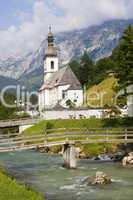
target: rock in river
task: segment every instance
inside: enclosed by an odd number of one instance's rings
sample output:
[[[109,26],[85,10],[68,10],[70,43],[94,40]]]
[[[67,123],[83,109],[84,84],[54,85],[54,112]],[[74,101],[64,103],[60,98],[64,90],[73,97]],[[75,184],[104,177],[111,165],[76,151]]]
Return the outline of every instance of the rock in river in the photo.
[[[91,179],[93,180],[89,181],[89,184],[94,185],[102,185],[111,184],[112,182],[111,177],[110,177],[106,174],[103,172],[98,171],[97,173],[96,171],[96,176]]]

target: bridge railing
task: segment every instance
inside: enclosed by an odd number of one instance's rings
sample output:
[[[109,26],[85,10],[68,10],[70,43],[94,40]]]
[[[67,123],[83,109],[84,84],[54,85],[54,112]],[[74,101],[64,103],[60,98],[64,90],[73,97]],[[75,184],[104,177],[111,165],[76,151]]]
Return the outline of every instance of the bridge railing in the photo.
[[[32,149],[39,147],[52,146],[61,145],[67,143],[85,143],[83,144],[90,143],[132,143],[133,141],[133,128],[126,128],[120,129],[120,128],[112,130],[111,128],[109,129],[103,128],[105,129],[99,128],[101,129],[87,129],[71,128],[63,129],[54,129],[44,130],[42,134],[29,136],[27,135],[12,134],[8,134],[0,135],[0,152],[13,151],[15,150]]]
[[[39,119],[41,118],[19,118],[21,119],[17,119],[5,120],[0,120],[0,128],[10,127],[22,125],[27,125],[31,123],[32,124],[33,123],[37,123],[42,120]]]

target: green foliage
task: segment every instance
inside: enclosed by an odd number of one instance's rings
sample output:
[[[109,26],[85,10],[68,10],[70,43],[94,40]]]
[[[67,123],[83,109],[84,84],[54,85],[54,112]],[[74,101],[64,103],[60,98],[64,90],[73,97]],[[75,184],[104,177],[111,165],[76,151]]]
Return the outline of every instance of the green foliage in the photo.
[[[23,113],[18,115],[19,118],[29,118],[30,116],[28,113],[24,112]],[[16,117],[16,116],[15,115],[15,117]]]
[[[129,26],[126,31],[125,31],[123,36],[118,47],[113,51],[112,58],[116,63],[116,67],[117,77],[119,79],[119,83],[120,87],[121,88],[125,87],[130,84],[133,83],[133,26]]]
[[[108,126],[113,127],[128,127],[126,128],[131,127],[132,127],[133,121],[133,117],[128,117],[124,118],[119,118],[105,119],[103,121],[104,127],[110,127]]]
[[[100,83],[102,81],[108,76],[109,71],[114,71],[115,67],[115,62],[110,58],[112,57],[106,58],[104,58],[100,60],[96,63],[94,64],[92,60],[91,60],[87,54],[88,53],[84,53],[84,54],[80,59],[80,64],[79,62],[74,60],[70,62],[70,66],[73,71],[78,78],[81,83],[83,86],[85,85],[90,87],[91,85]]]
[[[14,116],[16,115],[14,113],[16,112],[16,108],[9,108],[3,105],[1,101],[0,102],[0,120],[7,119],[9,119],[13,117]],[[15,96],[11,94],[6,94],[4,97],[4,98],[7,104],[8,103],[9,105],[13,105],[15,100]]]
[[[70,66],[73,71],[79,80],[83,87],[85,85],[89,86],[87,85],[92,85],[94,81],[94,72],[95,74],[94,64],[92,60],[90,58],[87,53],[84,53],[81,57],[79,62],[75,60],[74,60],[70,62]]]
[[[80,81],[80,72],[79,74],[80,65],[78,61],[76,60],[72,60],[72,62],[71,60],[69,64],[73,72],[74,72],[76,76]]]
[[[94,81],[94,73],[95,69],[94,71],[94,66],[93,62],[89,57],[87,54],[88,53],[84,53],[82,57],[81,55],[80,63],[79,72],[80,76],[79,78],[82,85],[88,85],[86,86],[91,85],[92,85]]]
[[[49,129],[53,129],[54,128],[54,124],[49,121],[46,123],[46,130]]]
[[[62,146],[52,146],[54,147],[50,147],[50,152],[51,152],[55,154],[57,154],[62,151]]]
[[[70,108],[68,109],[72,109],[75,108],[75,103],[68,99],[66,102],[66,106]]]
[[[98,61],[95,66],[95,79],[94,83],[97,84],[98,84],[105,79],[106,79],[107,76],[109,72],[113,70],[114,72],[115,67],[115,63],[110,57],[108,58],[104,58]]]
[[[42,197],[29,189],[24,186],[17,184],[16,181],[8,177],[4,172],[0,172],[0,200],[28,200],[26,199],[31,200],[43,200],[43,197]]]
[[[87,145],[89,144],[83,145],[80,147],[84,153],[87,157],[91,157],[96,156],[100,154],[105,153],[105,148],[106,150],[106,152],[110,152],[110,153],[115,151],[116,147],[116,144],[115,146],[111,144],[107,144],[103,143],[105,144],[91,144]]]

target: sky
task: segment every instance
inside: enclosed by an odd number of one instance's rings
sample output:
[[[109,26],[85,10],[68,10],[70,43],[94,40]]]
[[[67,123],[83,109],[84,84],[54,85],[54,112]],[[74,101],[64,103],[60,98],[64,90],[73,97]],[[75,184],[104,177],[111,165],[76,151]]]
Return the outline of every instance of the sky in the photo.
[[[23,56],[28,53],[36,50],[39,46],[46,36],[48,31],[48,27],[51,25],[54,33],[62,31],[69,31],[74,29],[78,29],[101,23],[106,20],[119,19],[126,19],[133,18],[133,0],[0,0],[0,58],[5,59],[12,56]]]

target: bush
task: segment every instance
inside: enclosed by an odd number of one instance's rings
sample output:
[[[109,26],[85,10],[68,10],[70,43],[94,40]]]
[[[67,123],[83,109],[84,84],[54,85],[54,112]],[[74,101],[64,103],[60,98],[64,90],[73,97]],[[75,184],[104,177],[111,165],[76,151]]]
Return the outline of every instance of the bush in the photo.
[[[46,130],[49,129],[53,129],[54,128],[54,124],[53,123],[48,121],[46,124]]]

